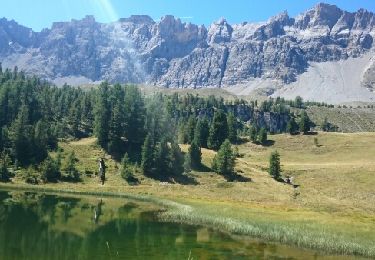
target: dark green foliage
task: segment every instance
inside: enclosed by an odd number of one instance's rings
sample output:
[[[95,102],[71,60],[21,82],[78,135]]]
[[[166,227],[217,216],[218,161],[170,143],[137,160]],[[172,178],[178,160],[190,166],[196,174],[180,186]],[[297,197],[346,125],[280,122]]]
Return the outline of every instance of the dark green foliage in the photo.
[[[157,175],[165,177],[170,175],[170,154],[168,144],[165,138],[161,138],[163,139],[156,145],[154,159],[155,171]]]
[[[214,115],[212,124],[211,125],[209,133],[208,143],[208,147],[211,149],[218,150],[222,144],[228,136],[228,127],[226,114],[221,110],[217,110]]]
[[[110,117],[109,94],[109,86],[107,82],[103,82],[99,88],[95,106],[95,115],[94,130],[95,134],[98,139],[98,142],[100,146],[106,149],[108,145],[109,139],[109,123]]]
[[[233,174],[234,173],[235,159],[232,148],[231,147],[230,141],[227,139],[221,146],[218,152],[214,158],[213,161],[212,165],[212,169],[217,173],[225,176],[229,176]]]
[[[128,154],[126,152],[125,154],[121,161],[120,176],[121,174],[122,178],[128,182],[132,182],[135,179],[133,174],[134,170],[134,169],[131,165]]]
[[[153,141],[150,135],[148,134],[145,139],[144,143],[142,147],[142,153],[141,168],[144,174],[147,175],[151,173],[153,169],[154,165],[154,159],[153,161],[154,155],[154,146]]]
[[[194,139],[198,144],[200,147],[207,148],[207,144],[209,133],[209,124],[207,119],[205,118],[201,119],[199,119],[196,125],[196,127],[194,131]]]
[[[184,172],[186,173],[190,173],[192,169],[191,165],[192,165],[190,153],[186,153],[184,159]]]
[[[299,129],[301,133],[306,134],[310,131],[311,122],[305,110],[301,114],[300,120],[299,123]]]
[[[227,118],[228,130],[228,138],[232,144],[236,143],[238,138],[237,135],[237,120],[233,113],[229,113]]]
[[[4,154],[2,154],[0,160],[0,182],[6,182],[10,181],[11,175],[11,174],[8,169],[10,160],[8,156]]]
[[[56,182],[61,178],[61,174],[57,161],[56,161],[52,158],[48,156],[41,165],[41,169],[40,170],[42,179],[46,182]]]
[[[80,180],[80,174],[76,167],[77,157],[76,159],[75,154],[76,153],[72,152],[70,153],[69,153],[64,162],[63,166],[62,171],[64,175],[64,179],[67,179],[65,180],[76,182]],[[55,161],[55,162],[58,167],[60,159],[58,157]]]
[[[183,173],[184,171],[184,156],[181,150],[181,149],[177,143],[172,141],[171,143],[171,147],[170,152],[171,163],[170,168],[171,166],[171,171],[172,175],[179,175]]]
[[[29,111],[26,106],[22,106],[22,107],[11,127],[11,133],[12,151],[14,156],[18,162],[22,166],[26,166],[32,163],[32,151],[33,147],[32,146],[33,142],[32,137],[32,129],[29,123]]]
[[[266,144],[267,140],[267,132],[265,128],[261,128],[258,134],[258,142],[263,145]]]
[[[256,126],[252,125],[250,128],[249,133],[249,135],[251,142],[255,143],[257,140],[258,132]]]
[[[273,151],[275,152],[272,152],[269,161],[269,174],[276,180],[280,180],[281,176],[280,156],[277,151]]]
[[[201,166],[201,149],[198,143],[194,140],[191,144],[189,148],[188,152],[190,156],[191,164],[191,168],[194,169],[199,169]]]
[[[298,131],[298,127],[299,127],[294,118],[295,117],[291,117],[289,121],[288,122],[286,130],[289,134],[293,135],[294,134]]]
[[[189,144],[191,144],[193,142],[194,138],[194,134],[196,126],[196,121],[195,117],[191,116],[192,117],[189,117],[187,124],[185,128],[186,133],[185,133],[188,145]]]
[[[135,85],[125,86],[125,101],[124,110],[125,120],[124,124],[125,130],[125,138],[126,136],[128,146],[127,151],[131,159],[139,161],[141,153],[141,149],[145,139],[146,133],[145,126],[146,114],[146,110],[142,94],[138,88]]]

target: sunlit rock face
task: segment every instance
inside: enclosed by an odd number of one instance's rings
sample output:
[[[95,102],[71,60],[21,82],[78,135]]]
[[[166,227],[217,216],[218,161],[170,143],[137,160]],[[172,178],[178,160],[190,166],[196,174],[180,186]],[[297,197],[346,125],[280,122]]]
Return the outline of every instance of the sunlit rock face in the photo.
[[[141,15],[120,19],[116,22],[107,24],[98,23],[92,15],[80,20],[54,23],[51,28],[37,32],[6,19],[0,19],[0,57],[3,67],[17,66],[29,73],[34,73],[60,84],[94,82],[105,80],[112,82],[133,83],[141,83],[166,87],[189,88],[233,86],[246,83],[255,79],[274,79],[287,84],[293,82],[309,68],[311,62],[320,62],[344,60],[353,57],[358,57],[372,49],[375,35],[375,14],[362,9],[354,13],[349,13],[329,4],[318,4],[313,8],[292,19],[285,11],[263,23],[246,23],[231,25],[223,18],[206,27],[183,22],[179,19],[172,16],[164,16],[157,22],[147,16]],[[372,80],[367,80],[364,84],[368,86]]]

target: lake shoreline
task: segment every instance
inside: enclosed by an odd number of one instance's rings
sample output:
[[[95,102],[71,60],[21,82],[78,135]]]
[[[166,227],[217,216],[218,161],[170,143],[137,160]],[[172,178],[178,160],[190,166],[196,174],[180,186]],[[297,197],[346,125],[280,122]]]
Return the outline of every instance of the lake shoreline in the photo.
[[[219,231],[235,235],[247,236],[267,242],[276,243],[296,247],[303,249],[316,251],[323,255],[331,255],[335,257],[342,256],[343,258],[352,256],[375,257],[375,247],[370,247],[344,240],[334,234],[330,234],[326,231],[318,232],[310,232],[311,230],[304,230],[304,226],[294,225],[290,223],[279,221],[269,223],[266,221],[258,219],[248,219],[228,217],[220,215],[216,207],[216,215],[212,210],[207,202],[199,201],[185,201],[181,202],[181,199],[174,199],[143,194],[119,191],[114,192],[102,191],[69,189],[56,187],[46,187],[42,184],[37,186],[25,184],[23,185],[6,183],[8,184],[0,184],[0,189],[8,191],[40,192],[52,194],[67,195],[98,196],[112,198],[124,198],[153,203],[163,208],[158,215],[161,221],[180,223],[202,226],[212,228]]]

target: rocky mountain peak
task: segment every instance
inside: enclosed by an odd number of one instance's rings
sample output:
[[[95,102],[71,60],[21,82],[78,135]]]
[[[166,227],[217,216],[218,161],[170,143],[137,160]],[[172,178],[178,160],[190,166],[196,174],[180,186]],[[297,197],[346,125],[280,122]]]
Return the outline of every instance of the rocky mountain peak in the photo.
[[[160,86],[186,88],[235,86],[270,80],[279,84],[290,84],[298,80],[300,76],[308,71],[312,63],[335,62],[359,57],[373,51],[375,32],[375,17],[373,13],[363,9],[353,13],[344,11],[333,5],[321,3],[292,19],[285,11],[264,22],[251,23],[247,22],[231,25],[223,18],[211,24],[208,30],[203,26],[183,22],[178,18],[168,14],[157,21],[146,15],[134,15],[109,24],[98,23],[92,15],[79,20],[54,23],[51,28],[36,32],[13,21],[0,18],[0,61],[4,67],[12,67],[16,65],[28,73],[38,74],[42,77],[60,83],[80,83],[105,80],[112,82],[137,83],[145,83]],[[272,93],[271,87],[266,93]]]
[[[331,29],[337,22],[341,16],[343,12],[341,9],[334,5],[323,3],[319,3],[314,7],[301,15],[296,19],[296,26],[301,29],[311,28],[317,26],[327,26]]]
[[[126,23],[143,24],[153,24],[155,23],[153,19],[150,16],[146,15],[132,15],[128,18],[121,18],[120,17],[119,22]]]
[[[231,38],[233,30],[232,26],[223,18],[220,18],[220,19],[212,24],[209,29],[207,43],[212,44],[216,43],[218,44],[228,42],[232,39]]]

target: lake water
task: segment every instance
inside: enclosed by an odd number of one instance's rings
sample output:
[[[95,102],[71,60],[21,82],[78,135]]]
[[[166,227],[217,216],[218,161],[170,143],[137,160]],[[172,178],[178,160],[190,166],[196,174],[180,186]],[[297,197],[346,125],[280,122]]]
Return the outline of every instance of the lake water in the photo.
[[[81,197],[17,191],[0,191],[0,259],[26,259],[30,260],[55,259],[202,259],[323,259],[327,257],[311,251],[280,245],[260,242],[244,237],[233,236],[202,227],[180,224],[159,222],[157,218],[157,213],[160,209],[155,205],[148,203],[124,199],[89,197]],[[329,259],[343,259],[339,257],[329,257]]]

